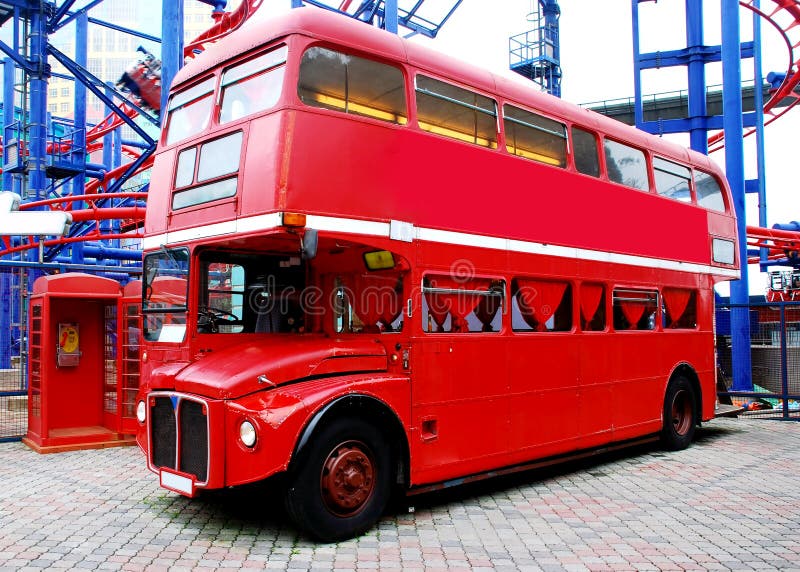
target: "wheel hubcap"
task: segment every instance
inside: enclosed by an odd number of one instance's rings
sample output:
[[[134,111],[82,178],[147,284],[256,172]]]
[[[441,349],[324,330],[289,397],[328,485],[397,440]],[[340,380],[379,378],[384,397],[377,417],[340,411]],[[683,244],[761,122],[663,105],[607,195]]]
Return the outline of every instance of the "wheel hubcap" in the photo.
[[[687,434],[691,426],[692,420],[692,405],[687,390],[680,390],[675,395],[673,400],[671,409],[672,413],[672,423],[675,433],[682,436]]]
[[[374,492],[375,476],[375,467],[373,458],[369,450],[363,443],[356,441],[348,441],[335,447],[326,460],[322,469],[320,485],[323,499],[327,508],[333,513],[339,516],[351,516],[362,510]]]

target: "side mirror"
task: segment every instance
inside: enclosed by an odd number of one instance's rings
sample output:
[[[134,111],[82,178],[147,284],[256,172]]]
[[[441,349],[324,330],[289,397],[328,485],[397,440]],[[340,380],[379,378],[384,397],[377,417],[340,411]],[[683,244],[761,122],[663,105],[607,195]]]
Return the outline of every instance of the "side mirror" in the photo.
[[[303,259],[310,260],[316,257],[318,246],[318,231],[310,228],[305,230],[304,234],[301,238],[301,255]]]

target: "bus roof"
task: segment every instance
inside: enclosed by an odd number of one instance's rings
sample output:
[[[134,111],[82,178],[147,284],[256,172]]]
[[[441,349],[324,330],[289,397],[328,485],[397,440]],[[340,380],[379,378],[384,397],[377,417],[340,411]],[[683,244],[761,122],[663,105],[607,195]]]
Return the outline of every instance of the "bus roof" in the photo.
[[[196,78],[230,60],[282,37],[299,34],[329,42],[388,59],[405,63],[491,95],[496,95],[559,119],[598,131],[607,136],[650,150],[655,153],[691,164],[717,173],[724,178],[721,169],[705,155],[637,129],[592,111],[542,92],[524,80],[496,75],[486,70],[345,16],[324,10],[306,7],[275,15],[260,10],[238,30],[208,48],[178,71],[173,83],[175,88]]]

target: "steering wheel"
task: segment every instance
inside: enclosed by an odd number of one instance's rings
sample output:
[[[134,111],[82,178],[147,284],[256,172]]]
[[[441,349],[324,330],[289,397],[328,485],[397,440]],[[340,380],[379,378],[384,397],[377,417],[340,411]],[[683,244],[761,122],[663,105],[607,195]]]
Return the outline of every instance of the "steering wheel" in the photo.
[[[238,316],[228,311],[212,306],[200,306],[198,309],[198,329],[207,329],[212,333],[218,332],[218,321],[223,317],[225,322],[234,322],[239,321]]]

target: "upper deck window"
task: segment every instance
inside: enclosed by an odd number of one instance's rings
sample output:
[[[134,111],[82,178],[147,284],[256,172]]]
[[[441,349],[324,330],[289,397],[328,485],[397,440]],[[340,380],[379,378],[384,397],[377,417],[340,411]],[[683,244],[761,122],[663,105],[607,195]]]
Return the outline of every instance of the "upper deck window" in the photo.
[[[695,184],[698,204],[706,208],[717,211],[722,212],[726,210],[720,186],[714,176],[697,169],[694,173]]]
[[[611,181],[637,189],[646,191],[649,187],[646,161],[644,153],[640,150],[615,141],[606,139],[604,145],[608,176]]]
[[[304,53],[301,61],[298,88],[298,96],[307,105],[329,109],[399,124],[406,124],[407,118],[404,75],[401,70],[392,66],[320,47],[311,47]]]
[[[578,172],[595,177],[599,177],[600,171],[597,140],[594,134],[585,130],[573,127],[572,131],[573,149],[575,165]]]
[[[285,73],[285,65],[287,57],[287,49],[285,45],[223,71],[221,83],[221,104],[219,122],[223,124],[273,107],[279,99]]]
[[[243,134],[240,130],[222,137],[181,151],[178,157],[175,181],[175,188],[191,187],[174,193],[171,207],[175,210],[234,196],[237,191],[237,175],[240,164]]]
[[[497,148],[497,106],[493,99],[479,94],[426,76],[418,75],[416,79],[416,97],[418,121],[420,127],[424,130],[463,141],[491,148]]]
[[[192,87],[177,93],[171,99],[168,105],[168,118],[166,124],[166,144],[169,145],[188,138],[201,132],[209,125],[213,106],[214,77],[212,77]]]
[[[511,105],[504,105],[504,126],[506,137],[506,149],[513,154],[540,162],[561,167],[566,166],[567,145],[566,126],[559,122]]]
[[[659,195],[685,202],[691,202],[690,181],[691,177],[691,173],[690,169],[681,165],[657,157],[653,157],[653,164],[656,189]]]

